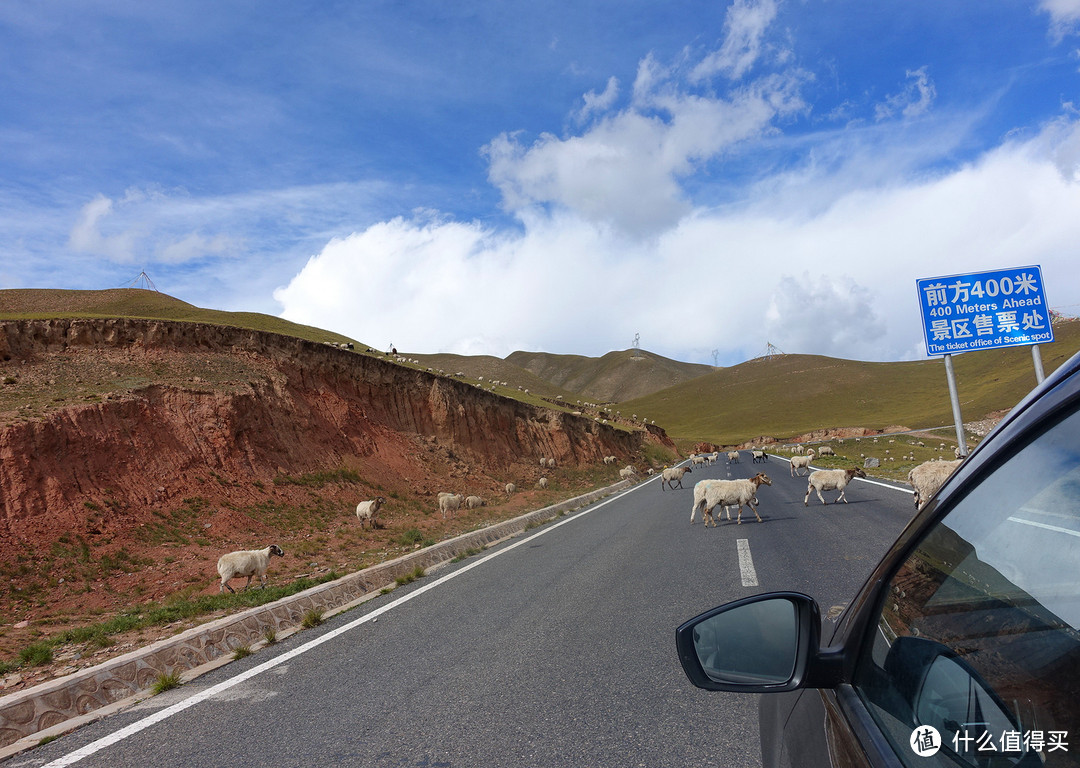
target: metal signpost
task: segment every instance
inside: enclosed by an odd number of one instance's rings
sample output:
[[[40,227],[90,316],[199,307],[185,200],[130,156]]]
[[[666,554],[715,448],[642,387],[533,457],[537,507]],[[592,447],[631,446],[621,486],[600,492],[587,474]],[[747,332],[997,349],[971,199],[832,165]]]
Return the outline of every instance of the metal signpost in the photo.
[[[1044,377],[1038,344],[1053,342],[1054,338],[1040,266],[1029,266],[992,271],[921,279],[917,281],[927,355],[944,355],[960,453],[967,454],[951,356],[963,352],[1015,346],[1031,345],[1037,380],[1041,382]]]

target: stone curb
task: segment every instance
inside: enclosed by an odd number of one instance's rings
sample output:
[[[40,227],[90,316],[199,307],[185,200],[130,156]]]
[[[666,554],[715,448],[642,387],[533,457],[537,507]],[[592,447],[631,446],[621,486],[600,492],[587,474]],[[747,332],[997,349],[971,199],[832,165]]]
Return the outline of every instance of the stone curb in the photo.
[[[0,760],[38,744],[43,737],[60,734],[118,710],[144,696],[161,674],[180,674],[185,681],[228,662],[237,648],[262,644],[269,629],[280,639],[298,630],[305,614],[316,609],[326,616],[357,604],[419,568],[428,569],[443,564],[458,556],[511,537],[566,512],[582,507],[632,485],[627,480],[448,540],[309,589],[283,599],[194,627],[184,632],[91,667],[0,698]]]

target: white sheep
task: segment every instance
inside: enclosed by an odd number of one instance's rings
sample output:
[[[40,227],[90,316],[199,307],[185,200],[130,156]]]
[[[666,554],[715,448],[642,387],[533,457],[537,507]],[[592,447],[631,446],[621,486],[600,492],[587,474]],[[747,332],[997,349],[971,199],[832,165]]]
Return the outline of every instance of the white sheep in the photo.
[[[542,477],[537,481],[537,486],[542,489],[546,489],[549,483],[547,477]]]
[[[360,502],[356,507],[355,513],[357,518],[360,522],[362,528],[369,524],[374,528],[376,527],[376,521],[375,516],[381,507],[385,502],[385,498],[381,496],[374,499]]]
[[[805,447],[802,445],[796,445],[791,449],[792,453],[800,455],[804,453]]]
[[[479,507],[486,506],[486,502],[481,497],[473,495],[465,497],[465,505],[466,509],[474,509]]]
[[[618,459],[616,456],[605,456],[603,459],[604,464],[608,465],[616,463]]]
[[[819,456],[826,456],[824,455],[834,456],[836,455],[833,449],[829,446],[825,445],[820,447],[818,453]]]
[[[727,452],[727,458],[729,463],[739,463],[739,452],[736,450]]]
[[[632,480],[636,474],[636,470],[632,466],[628,465],[628,466],[619,470],[619,474],[622,479]]]
[[[791,476],[797,476],[797,470],[805,468],[809,470],[810,464],[815,454],[814,449],[809,449],[804,456],[793,456],[790,461],[790,468]]]
[[[907,479],[914,492],[914,502],[917,509],[922,509],[932,496],[937,492],[947,479],[964,460],[951,461],[931,460],[917,466],[909,471]]]
[[[673,467],[665,468],[661,473],[661,489],[665,491],[665,484],[674,489],[677,482],[681,489],[682,479],[686,473],[691,473],[690,467],[682,467]]]
[[[506,484],[505,489],[506,494],[509,496],[513,495],[516,491],[516,485],[511,482]]]
[[[556,460],[553,458],[547,458],[546,463],[547,468],[552,469],[556,467]]]
[[[222,580],[218,592],[222,594],[227,587],[231,593],[236,591],[227,583],[233,578],[246,576],[247,580],[244,589],[248,588],[253,577],[259,576],[261,584],[261,588],[265,588],[266,573],[271,557],[275,555],[283,557],[283,550],[278,546],[272,544],[264,549],[258,550],[245,550],[228,553],[220,557],[217,564],[217,571]]]
[[[539,466],[544,469],[547,465],[547,459],[544,457],[540,457],[539,462]]]
[[[761,461],[767,461],[767,453],[763,450],[756,449],[751,451],[752,455],[752,463],[757,463]]]
[[[692,465],[699,466],[705,465],[707,461],[707,457],[703,455],[695,455],[691,460]]]
[[[452,513],[459,510],[464,498],[461,494],[450,493],[441,491],[438,495],[438,500],[439,508],[443,518],[445,519],[448,513]]]
[[[811,473],[808,478],[808,486],[803,506],[808,506],[808,502],[811,492],[815,489],[822,504],[827,504],[821,491],[837,490],[841,491],[835,503],[843,500],[846,504],[845,489],[854,477],[866,478],[866,473],[860,468],[845,469],[818,470]]]
[[[738,506],[737,524],[741,524],[741,514],[744,505],[750,507],[758,521],[762,521],[755,508],[757,503],[756,492],[760,485],[772,485],[771,481],[765,473],[758,473],[754,478],[733,480],[704,480],[697,483],[694,490],[694,501],[690,521],[693,525],[697,510],[701,507],[704,524],[708,528],[710,521],[715,528],[716,524],[713,518],[713,510],[718,504],[725,507]],[[730,509],[727,509],[727,519],[730,520]]]

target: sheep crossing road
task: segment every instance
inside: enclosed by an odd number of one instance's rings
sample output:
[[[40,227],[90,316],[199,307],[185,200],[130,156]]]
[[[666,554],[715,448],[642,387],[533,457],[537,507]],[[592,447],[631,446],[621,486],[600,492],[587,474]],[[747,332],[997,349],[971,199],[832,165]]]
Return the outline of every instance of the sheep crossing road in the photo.
[[[762,521],[722,522],[714,528],[686,522],[694,495],[690,485],[661,492],[659,475],[641,479],[626,491],[556,520],[363,604],[328,621],[117,714],[81,728],[16,759],[19,765],[144,767],[150,754],[155,768],[231,765],[314,765],[653,766],[720,765],[744,768],[759,765],[756,710],[741,697],[709,696],[694,689],[680,671],[673,643],[674,627],[715,604],[767,590],[795,588],[815,596],[824,611],[850,598],[913,512],[910,489],[893,490],[858,478],[847,488],[848,504],[803,506],[807,477],[790,478],[778,456],[770,456],[773,484],[758,489]],[[758,464],[721,462],[694,468],[692,479],[740,479],[757,474]]]

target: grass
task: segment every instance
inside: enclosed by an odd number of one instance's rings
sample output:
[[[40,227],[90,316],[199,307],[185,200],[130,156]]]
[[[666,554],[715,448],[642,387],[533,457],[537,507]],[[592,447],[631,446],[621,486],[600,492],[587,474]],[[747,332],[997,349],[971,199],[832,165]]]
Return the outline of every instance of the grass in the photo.
[[[160,673],[151,687],[152,694],[156,695],[172,689],[178,688],[182,685],[181,678],[179,673],[174,672],[172,673]]]
[[[243,645],[236,648],[232,656],[233,660],[239,660],[250,656],[253,652],[250,647],[246,645]]]
[[[425,572],[423,568],[418,566],[412,571],[395,579],[395,583],[399,586],[403,586],[411,583],[425,576]]]
[[[319,609],[309,609],[303,616],[301,622],[301,627],[307,629],[317,627],[323,623],[323,611]]]

